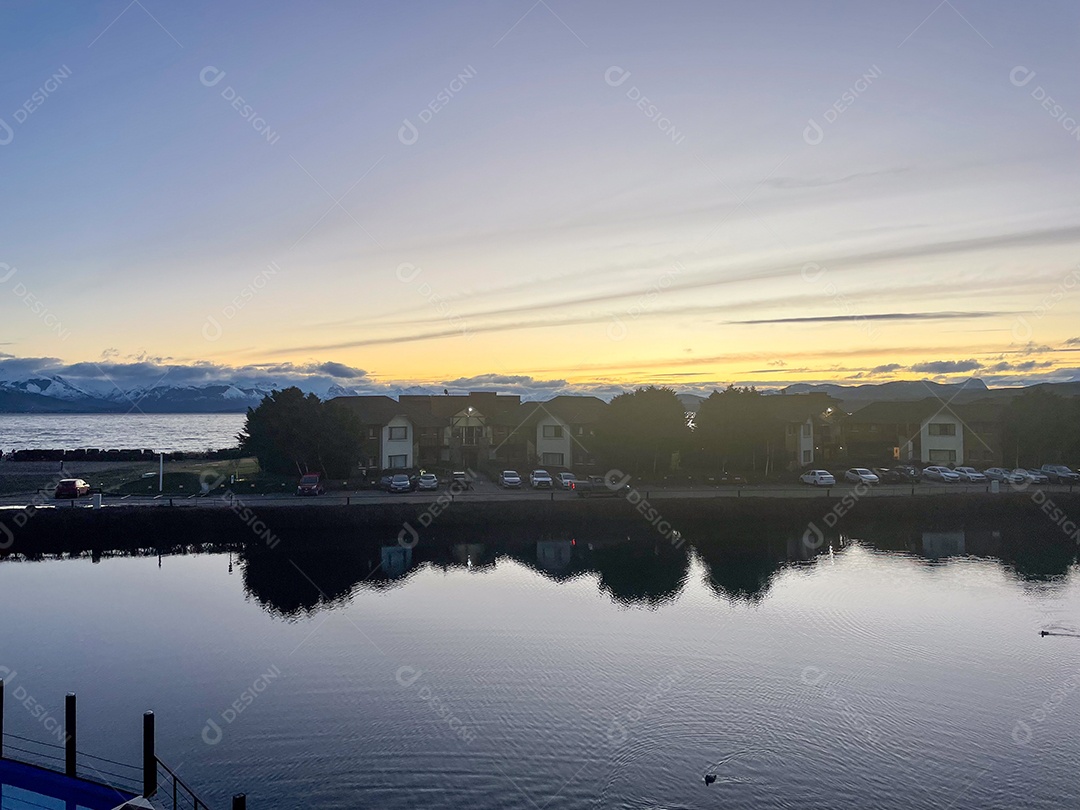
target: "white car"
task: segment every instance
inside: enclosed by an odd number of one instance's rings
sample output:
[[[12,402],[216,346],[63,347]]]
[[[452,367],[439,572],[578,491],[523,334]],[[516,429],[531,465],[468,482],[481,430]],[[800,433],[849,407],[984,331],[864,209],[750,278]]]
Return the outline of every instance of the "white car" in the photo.
[[[835,478],[832,474],[825,470],[810,470],[800,476],[800,480],[804,483],[817,486],[831,486],[836,484]]]
[[[572,489],[572,484],[577,480],[575,475],[570,472],[559,472],[555,477],[555,484],[558,488],[568,490]]]
[[[1036,484],[1048,484],[1050,481],[1048,476],[1039,470],[1016,468],[1013,473],[1024,477],[1025,481]]]
[[[986,475],[969,466],[964,466],[960,467],[956,467],[954,471],[959,476],[961,481],[971,483],[983,483],[988,480]]]
[[[845,473],[845,480],[854,483],[863,483],[873,485],[877,485],[880,481],[879,476],[874,473],[870,470],[866,468],[850,468]]]
[[[533,470],[530,476],[530,486],[535,489],[542,488],[552,489],[553,485],[553,481],[550,475],[546,470],[539,469]]]
[[[417,483],[417,489],[420,491],[437,491],[439,488],[439,479],[435,474],[429,473],[422,473],[419,477]]]
[[[923,469],[923,475],[924,479],[946,483],[958,483],[961,479],[960,475],[956,472],[946,467],[940,466],[929,466]]]
[[[522,483],[520,475],[516,471],[510,470],[503,470],[500,475],[499,486],[506,488],[520,488]]]

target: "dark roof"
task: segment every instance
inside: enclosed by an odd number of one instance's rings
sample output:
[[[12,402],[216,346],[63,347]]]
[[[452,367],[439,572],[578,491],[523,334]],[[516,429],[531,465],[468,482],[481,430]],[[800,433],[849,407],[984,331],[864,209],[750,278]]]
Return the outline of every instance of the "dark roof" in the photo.
[[[916,401],[874,402],[854,412],[849,418],[849,422],[856,424],[918,424],[941,411],[949,416],[951,410],[960,407],[956,405],[949,405],[947,401],[932,397]]]
[[[369,396],[344,396],[332,398],[328,402],[335,403],[337,407],[346,407],[353,411],[364,425],[385,425],[397,416],[405,416],[416,426],[435,427],[446,425],[448,420],[439,418],[429,411],[396,401],[386,395],[373,395]]]
[[[471,392],[467,395],[401,395],[399,399],[401,404],[426,411],[444,419],[448,419],[469,407],[473,407],[482,415],[489,418],[508,410],[512,410],[520,405],[520,395],[501,395],[494,392]]]
[[[819,392],[777,395],[766,395],[761,397],[762,406],[776,419],[786,422],[805,422],[808,418],[821,416],[830,408],[835,410],[839,408],[841,402],[827,394]]]
[[[561,395],[544,402],[528,402],[499,414],[489,423],[515,428],[519,426],[533,426],[546,416],[554,416],[568,425],[591,424],[598,422],[602,417],[607,405],[604,401],[594,396]]]

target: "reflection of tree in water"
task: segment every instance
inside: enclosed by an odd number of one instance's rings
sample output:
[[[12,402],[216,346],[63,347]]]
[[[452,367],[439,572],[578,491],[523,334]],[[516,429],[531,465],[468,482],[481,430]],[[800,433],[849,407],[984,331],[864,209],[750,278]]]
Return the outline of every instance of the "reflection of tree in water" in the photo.
[[[800,528],[731,526],[688,528],[689,540],[678,550],[666,540],[591,532],[586,536],[563,533],[519,532],[513,535],[443,534],[438,541],[424,540],[409,550],[395,543],[396,538],[316,537],[304,542],[284,542],[275,549],[251,548],[238,553],[247,592],[269,612],[290,618],[347,603],[358,589],[375,590],[403,587],[425,566],[449,570],[490,571],[500,558],[512,559],[549,580],[560,583],[584,576],[596,576],[599,589],[617,603],[631,607],[655,607],[674,600],[682,592],[689,570],[688,552],[692,544],[706,570],[706,583],[721,600],[763,601],[778,572],[788,565],[810,561],[838,540],[830,535],[819,548],[806,545]],[[964,553],[1002,561],[1021,581],[1046,582],[1065,575],[1076,559],[1076,549],[1059,537],[1005,529],[965,532]],[[915,554],[924,551],[921,530],[911,526],[885,534],[880,549]],[[864,534],[859,542],[874,549],[880,545]]]
[[[599,589],[609,593],[613,600],[625,606],[654,608],[674,600],[683,589],[689,568],[689,558],[685,551],[673,549],[668,541],[651,543],[639,540],[616,546],[604,546],[596,548],[589,555],[590,568],[597,573]]]
[[[347,603],[359,584],[375,589],[400,586],[414,569],[411,549],[388,545],[388,554],[381,547],[370,543],[338,544],[320,542],[303,546],[284,544],[275,549],[258,549],[241,553],[246,591],[270,612],[289,617],[314,613],[318,610]]]

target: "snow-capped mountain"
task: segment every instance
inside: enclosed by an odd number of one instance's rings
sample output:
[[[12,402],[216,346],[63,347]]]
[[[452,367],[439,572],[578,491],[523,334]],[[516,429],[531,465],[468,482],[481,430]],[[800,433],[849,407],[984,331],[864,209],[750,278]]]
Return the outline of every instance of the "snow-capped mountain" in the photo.
[[[179,386],[160,385],[122,390],[114,386],[109,390],[91,391],[75,386],[59,377],[36,377],[23,380],[0,380],[0,412],[81,412],[214,413],[243,412],[249,407],[256,407],[271,390],[273,386],[255,386],[224,383],[200,386],[189,385]]]

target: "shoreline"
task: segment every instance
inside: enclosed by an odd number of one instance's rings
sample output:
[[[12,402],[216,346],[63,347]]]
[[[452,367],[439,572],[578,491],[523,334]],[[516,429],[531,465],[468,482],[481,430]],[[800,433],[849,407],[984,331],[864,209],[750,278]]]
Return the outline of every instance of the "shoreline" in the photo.
[[[1021,493],[924,495],[855,499],[843,494],[818,498],[745,497],[737,498],[662,498],[632,502],[624,498],[600,499],[455,501],[436,508],[437,501],[278,506],[239,499],[213,509],[186,506],[79,508],[0,510],[0,554],[39,554],[216,544],[272,549],[280,545],[330,546],[374,542],[408,545],[424,542],[516,535],[624,536],[677,546],[702,536],[724,538],[749,547],[763,534],[801,535],[808,531],[822,538],[868,531],[891,533],[918,527],[937,530],[1013,530],[1043,539],[1076,545],[1080,540],[1080,493],[1032,491]]]

